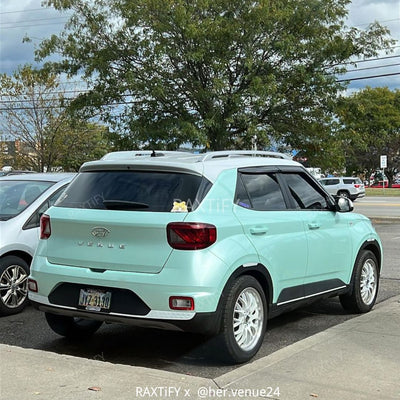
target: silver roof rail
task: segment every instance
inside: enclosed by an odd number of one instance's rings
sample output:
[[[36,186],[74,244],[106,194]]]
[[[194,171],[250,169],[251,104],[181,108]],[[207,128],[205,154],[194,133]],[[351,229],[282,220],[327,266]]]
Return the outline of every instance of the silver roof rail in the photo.
[[[282,153],[269,151],[243,150],[231,150],[215,151],[204,153],[198,153],[198,154],[187,152],[178,151],[148,150],[133,150],[129,151],[118,151],[109,153],[102,157],[102,160],[114,161],[126,159],[158,157],[181,158],[189,158],[201,162],[212,160],[241,157],[260,157],[284,159],[292,160],[291,157]]]
[[[229,150],[225,151],[217,151],[205,153],[201,159],[201,161],[205,161],[215,159],[225,158],[240,157],[260,157],[275,158],[293,160],[290,156],[282,153],[269,151],[245,150]]]
[[[141,158],[155,157],[174,156],[178,156],[183,157],[193,155],[188,152],[179,151],[149,150],[131,150],[129,151],[120,151],[112,152],[108,153],[101,158],[103,160],[114,160],[127,159],[138,158],[143,157]]]

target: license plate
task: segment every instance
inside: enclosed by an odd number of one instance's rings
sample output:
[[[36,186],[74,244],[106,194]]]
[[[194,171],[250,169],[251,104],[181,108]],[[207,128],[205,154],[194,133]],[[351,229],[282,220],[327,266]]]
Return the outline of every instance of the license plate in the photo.
[[[89,311],[96,311],[109,310],[111,301],[111,292],[104,291],[96,289],[81,289],[79,299],[78,305],[82,307]]]

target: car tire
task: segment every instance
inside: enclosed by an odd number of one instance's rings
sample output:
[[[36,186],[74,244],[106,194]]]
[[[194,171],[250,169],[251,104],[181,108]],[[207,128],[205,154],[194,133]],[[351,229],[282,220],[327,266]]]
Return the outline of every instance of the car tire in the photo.
[[[349,192],[348,192],[344,190],[340,190],[337,195],[341,197],[350,198],[350,196]]]
[[[16,314],[22,311],[28,302],[28,287],[29,265],[22,258],[15,256],[7,256],[0,259],[0,315],[9,315]]]
[[[259,282],[253,276],[245,275],[238,278],[227,290],[222,312],[222,327],[217,342],[219,352],[225,362],[232,363],[242,363],[251,359],[258,351],[262,344],[266,328],[267,316],[267,307],[265,294]]]
[[[379,274],[377,258],[370,250],[362,250],[358,255],[355,263],[351,285],[351,293],[339,296],[340,301],[344,309],[353,313],[365,313],[371,310],[375,303],[378,291],[379,283]]]
[[[50,328],[56,333],[67,338],[72,339],[83,339],[91,337],[95,332],[99,329],[103,322],[95,320],[90,320],[82,318],[59,315],[49,313],[45,313],[46,320]]]

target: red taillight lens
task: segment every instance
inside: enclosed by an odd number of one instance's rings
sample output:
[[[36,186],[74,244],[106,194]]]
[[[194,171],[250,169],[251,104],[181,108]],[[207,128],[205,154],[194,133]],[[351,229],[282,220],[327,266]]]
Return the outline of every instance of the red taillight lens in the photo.
[[[202,223],[193,223],[177,222],[167,224],[167,234],[168,242],[172,248],[182,250],[197,250],[206,248],[212,245],[216,241],[217,235],[216,227],[214,225]]]
[[[354,184],[355,189],[356,188],[360,188],[362,186],[359,184]]]
[[[40,223],[40,239],[48,239],[51,235],[51,231],[50,216],[46,215],[48,214],[44,214],[41,216]]]

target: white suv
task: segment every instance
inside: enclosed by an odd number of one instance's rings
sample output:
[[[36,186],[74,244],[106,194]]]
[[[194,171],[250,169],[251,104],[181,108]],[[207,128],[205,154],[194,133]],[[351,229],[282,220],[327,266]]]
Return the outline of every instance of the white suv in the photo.
[[[365,187],[363,183],[360,178],[356,177],[328,177],[330,178],[319,179],[320,182],[329,193],[335,196],[339,196],[349,198],[352,200],[366,196],[365,195]]]

